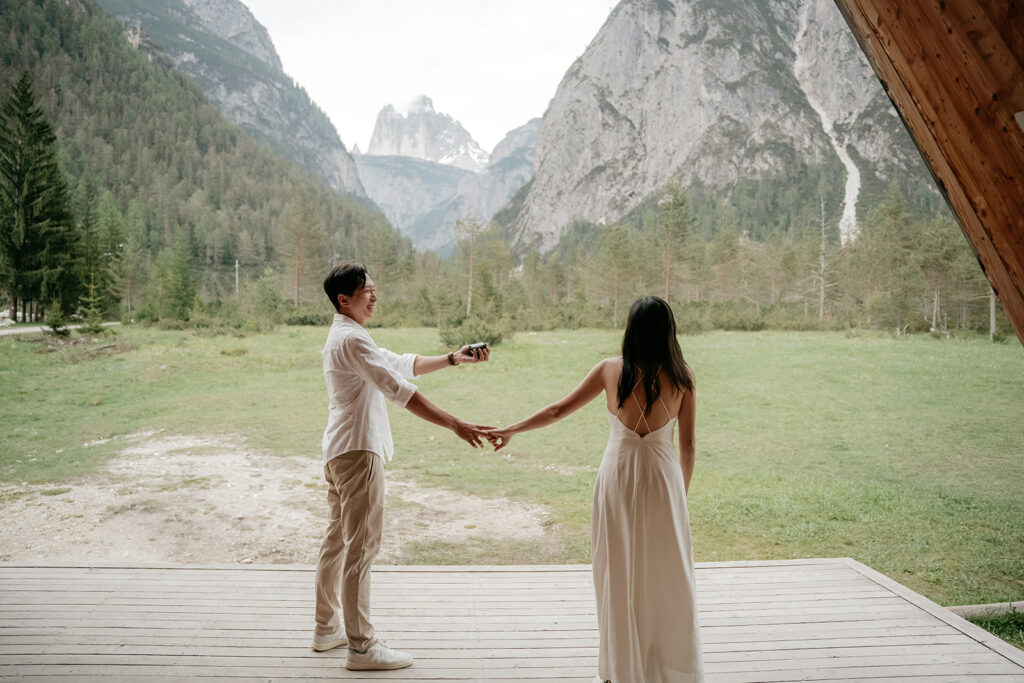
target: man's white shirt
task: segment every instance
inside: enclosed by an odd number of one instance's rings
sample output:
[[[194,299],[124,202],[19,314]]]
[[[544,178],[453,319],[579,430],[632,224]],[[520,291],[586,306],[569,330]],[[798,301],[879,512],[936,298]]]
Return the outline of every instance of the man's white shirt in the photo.
[[[416,379],[414,372],[415,354],[397,354],[377,346],[363,326],[343,314],[335,314],[323,351],[323,366],[329,399],[329,417],[322,444],[324,462],[352,450],[368,450],[377,454],[387,463],[393,457],[393,442],[385,399],[404,407],[418,388],[408,380]]]

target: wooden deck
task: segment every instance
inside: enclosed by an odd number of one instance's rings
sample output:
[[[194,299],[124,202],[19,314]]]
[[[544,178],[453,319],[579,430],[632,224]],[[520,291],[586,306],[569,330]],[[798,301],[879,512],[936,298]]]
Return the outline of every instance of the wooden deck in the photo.
[[[173,678],[443,680],[504,681],[590,681],[596,672],[597,632],[589,567],[380,567],[374,571],[374,614],[378,631],[391,645],[416,655],[414,667],[396,672],[358,673],[343,669],[344,650],[316,654],[311,649],[313,570],[305,567],[187,567],[42,566],[0,563],[0,678],[137,680]],[[1024,653],[867,567],[850,559],[699,564],[697,578],[706,666],[711,681],[869,680],[874,681],[1024,681]]]

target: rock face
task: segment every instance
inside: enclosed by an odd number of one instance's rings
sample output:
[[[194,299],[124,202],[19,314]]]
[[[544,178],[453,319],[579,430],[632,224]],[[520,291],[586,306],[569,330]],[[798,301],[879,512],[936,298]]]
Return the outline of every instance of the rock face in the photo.
[[[436,112],[430,97],[420,96],[412,104],[406,117],[399,113],[390,105],[385,106],[378,115],[372,137],[366,155],[399,155],[453,166],[474,172],[483,170],[488,164],[488,155],[462,126],[448,115]]]
[[[453,166],[397,155],[361,155],[355,157],[357,166],[362,182],[370,197],[381,209],[390,222],[404,234],[411,236],[409,228],[441,200],[454,196],[461,181],[474,173]],[[414,239],[414,244],[418,249],[423,247]]]
[[[725,192],[742,180],[780,176],[796,165],[846,168],[844,214],[852,237],[860,184],[885,182],[910,169],[926,177],[919,155],[831,0],[622,0],[587,49],[564,76],[539,126],[535,176],[509,227],[519,246],[536,241],[543,250],[553,248],[566,226],[576,218],[599,224],[617,220],[671,180]]]
[[[202,28],[210,33],[226,40],[233,45],[245,51],[278,71],[282,71],[282,64],[265,27],[258,23],[246,7],[240,3],[228,3],[223,0],[182,0],[184,5],[202,22]]]
[[[97,0],[102,8],[126,24],[126,32],[136,36],[135,44],[141,43],[136,34],[140,29],[149,39],[146,43],[154,46],[173,60],[177,67],[191,76],[226,118],[242,127],[247,133],[340,191],[366,196],[354,162],[328,118],[298,85],[282,71],[281,62],[266,30],[239,0]]]
[[[443,254],[451,250],[455,242],[455,225],[458,220],[469,218],[485,224],[531,177],[534,169],[535,145],[539,119],[535,119],[509,132],[490,155],[491,163],[480,172],[476,173],[445,164],[402,156],[379,156],[364,155],[355,157],[361,178],[369,196],[380,206],[390,221],[420,249],[433,249]]]

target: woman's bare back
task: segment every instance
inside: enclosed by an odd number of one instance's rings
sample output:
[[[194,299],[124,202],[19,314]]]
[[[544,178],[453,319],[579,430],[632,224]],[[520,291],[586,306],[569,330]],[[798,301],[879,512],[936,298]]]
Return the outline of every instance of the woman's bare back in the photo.
[[[632,395],[625,400],[621,407],[618,404],[618,384],[622,369],[622,359],[616,359],[609,367],[605,377],[606,404],[608,411],[617,417],[623,425],[641,435],[655,431],[663,427],[679,414],[685,396],[668,379],[664,372],[659,374],[660,388],[660,400],[656,400],[650,411],[644,414],[647,400],[646,392],[639,382],[633,389]]]

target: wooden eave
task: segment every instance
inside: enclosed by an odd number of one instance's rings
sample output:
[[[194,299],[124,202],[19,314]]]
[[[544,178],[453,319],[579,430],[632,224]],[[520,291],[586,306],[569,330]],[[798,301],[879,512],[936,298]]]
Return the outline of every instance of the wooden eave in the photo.
[[[961,225],[1018,336],[1024,344],[1024,127],[1024,113],[1015,121],[1015,113],[1024,111],[1024,3],[1017,0],[835,0],[919,149]]]

